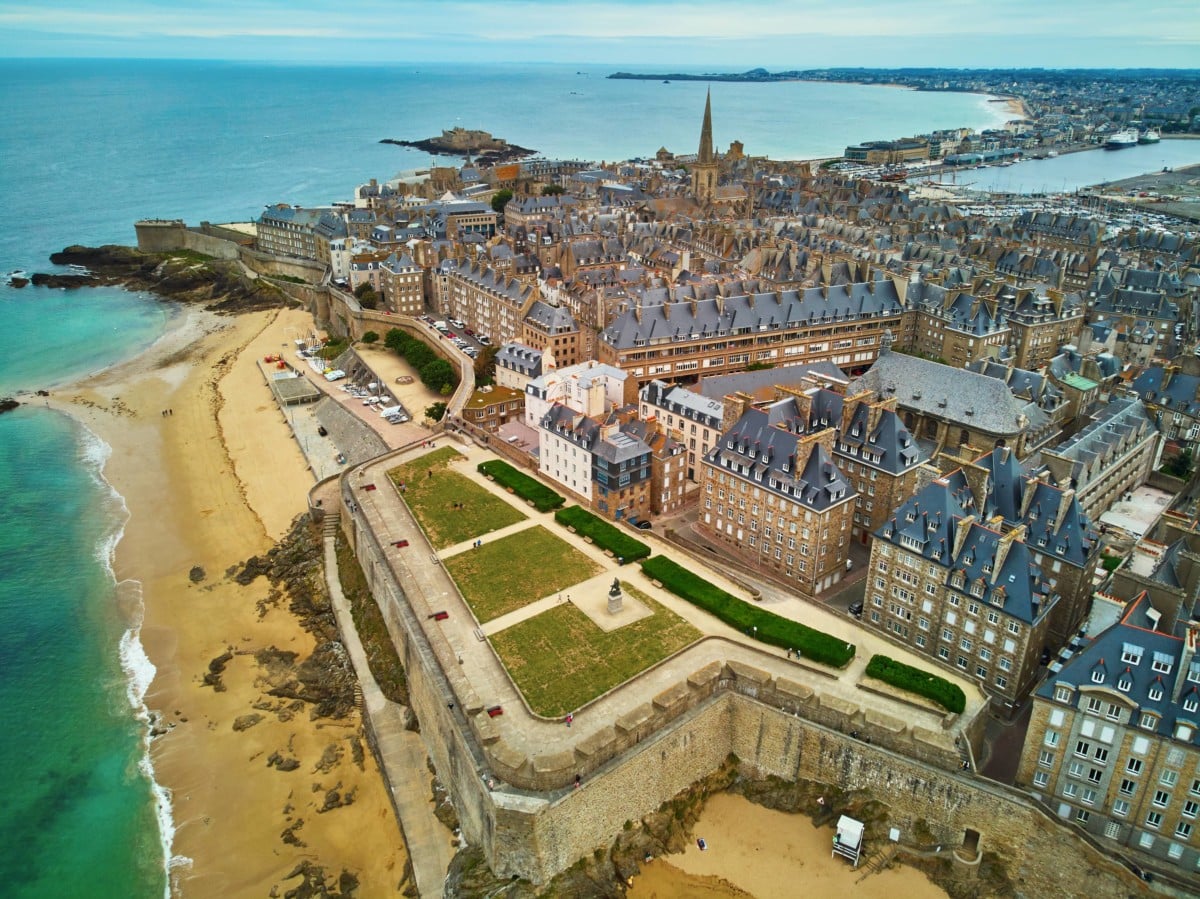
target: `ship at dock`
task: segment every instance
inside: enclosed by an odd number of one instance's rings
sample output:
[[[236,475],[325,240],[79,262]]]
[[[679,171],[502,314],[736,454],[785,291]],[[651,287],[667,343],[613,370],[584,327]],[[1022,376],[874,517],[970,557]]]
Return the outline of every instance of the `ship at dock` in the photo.
[[[1104,142],[1104,148],[1108,150],[1114,150],[1127,148],[1138,145],[1139,140],[1138,133],[1130,129],[1124,129],[1113,134]]]
[[[1158,132],[1153,129],[1147,129],[1139,134],[1138,139],[1138,144],[1154,144],[1160,142],[1160,136]]]

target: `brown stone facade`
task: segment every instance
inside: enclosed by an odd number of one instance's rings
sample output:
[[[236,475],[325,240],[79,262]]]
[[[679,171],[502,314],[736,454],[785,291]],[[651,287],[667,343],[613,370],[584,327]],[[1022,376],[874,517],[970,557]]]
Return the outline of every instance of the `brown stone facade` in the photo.
[[[786,578],[802,593],[817,595],[842,579],[856,504],[854,493],[824,510],[816,510],[772,491],[750,477],[716,465],[706,458],[702,462],[697,529],[709,539],[726,549],[750,567],[765,570]],[[797,447],[796,471],[802,470],[809,454],[819,445],[831,456],[836,432],[829,428],[801,438]]]

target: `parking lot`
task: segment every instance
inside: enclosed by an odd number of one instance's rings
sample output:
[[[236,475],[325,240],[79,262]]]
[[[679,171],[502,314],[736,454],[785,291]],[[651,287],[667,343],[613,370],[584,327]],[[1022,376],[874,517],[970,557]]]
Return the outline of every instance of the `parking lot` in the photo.
[[[458,319],[436,319],[430,315],[423,315],[420,320],[431,329],[439,334],[440,338],[450,343],[471,359],[477,359],[484,347],[492,344],[489,335],[477,333],[466,321]]]

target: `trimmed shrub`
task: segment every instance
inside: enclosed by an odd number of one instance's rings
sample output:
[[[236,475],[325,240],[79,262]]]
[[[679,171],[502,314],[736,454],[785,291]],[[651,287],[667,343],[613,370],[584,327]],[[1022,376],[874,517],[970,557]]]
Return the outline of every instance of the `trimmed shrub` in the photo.
[[[601,549],[610,551],[625,563],[645,558],[650,555],[650,549],[648,545],[623,532],[621,529],[578,506],[573,506],[568,508],[558,510],[555,514],[555,520],[565,527],[573,527],[579,535],[592,538],[593,543]]]
[[[749,604],[716,586],[664,556],[656,556],[641,563],[646,576],[662,583],[669,590],[742,632],[754,635],[759,641],[782,648],[798,650],[805,659],[838,668],[844,667],[855,655],[856,647],[830,635]]]
[[[533,503],[535,509],[540,512],[546,512],[561,507],[565,502],[565,498],[559,495],[537,480],[521,472],[508,463],[501,460],[490,460],[479,464],[476,469],[486,476],[490,476],[501,486],[511,489],[515,495]]]
[[[954,713],[961,713],[965,707],[965,695],[960,687],[939,676],[899,662],[883,655],[877,654],[871,658],[866,669],[867,676],[873,677],[900,689],[928,698],[940,704],[947,710]]]

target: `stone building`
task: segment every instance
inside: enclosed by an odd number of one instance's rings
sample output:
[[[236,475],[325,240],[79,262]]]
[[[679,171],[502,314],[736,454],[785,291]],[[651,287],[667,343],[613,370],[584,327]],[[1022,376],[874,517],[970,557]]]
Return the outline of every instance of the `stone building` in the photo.
[[[723,404],[678,385],[673,386],[656,380],[642,386],[639,395],[639,415],[645,421],[656,421],[686,447],[686,477],[693,482],[698,481],[703,457],[707,455],[721,435],[723,420]]]
[[[475,426],[494,433],[503,425],[513,421],[521,421],[524,411],[524,395],[523,391],[497,385],[479,387],[464,405],[461,414],[464,421]]]
[[[316,259],[317,253],[315,238],[315,229],[325,209],[307,209],[286,204],[276,204],[267,207],[257,221],[257,248],[263,252],[281,256]]]
[[[403,315],[418,316],[424,312],[425,306],[424,270],[416,264],[408,253],[394,253],[388,256],[379,268],[379,280],[382,290],[386,307],[392,311]]]
[[[1153,366],[1142,371],[1132,382],[1130,388],[1139,396],[1164,437],[1191,449],[1194,455],[1200,444],[1200,377],[1185,374],[1176,366]]]
[[[1093,588],[1093,576],[1101,549],[1099,535],[1070,485],[1053,485],[1043,478],[1028,477],[1010,449],[998,448],[971,463],[963,463],[962,470],[973,493],[975,507],[981,510],[981,520],[1004,534],[1019,529],[1050,588],[1059,597],[1049,623],[1048,644],[1056,649],[1075,635],[1087,615]]]
[[[1011,710],[1034,685],[1053,610],[1059,599],[1035,562],[1034,554],[1025,541],[1024,525],[1002,532],[984,517],[963,471],[957,470],[931,482],[896,509],[894,516],[874,534],[862,621],[946,667],[974,678],[999,706]]]
[[[1041,450],[1040,460],[1057,484],[1073,487],[1084,513],[1096,520],[1127,492],[1145,483],[1160,461],[1162,439],[1144,404],[1135,396],[1115,396],[1097,410],[1084,427],[1065,440]]]
[[[715,156],[713,144],[711,110],[711,89],[707,94],[698,151],[696,161],[690,164],[691,186],[691,194],[701,206],[711,204],[717,194],[719,166]]]
[[[478,333],[488,335],[494,343],[505,343],[519,340],[523,318],[528,309],[538,298],[536,288],[515,279],[503,276],[485,265],[461,260],[443,260],[436,269],[433,278],[434,308],[440,315],[465,321]]]
[[[725,418],[732,423],[702,462],[700,508],[696,526],[701,533],[751,566],[771,571],[795,583],[797,590],[815,596],[841,580],[852,529],[856,492],[834,462],[836,431],[830,426],[809,434],[807,417],[801,414],[793,397],[760,408],[744,406],[735,412],[726,405]]]
[[[1195,657],[1200,628],[1188,615],[1167,617],[1155,607],[1146,591],[1129,602],[1119,620],[1076,651],[1034,694],[1034,704],[1017,774],[1017,783],[1032,790],[1065,821],[1072,821],[1101,841],[1144,854],[1176,867],[1187,878],[1195,878],[1200,865],[1200,836],[1196,829],[1200,810],[1200,658]]]
[[[534,349],[552,352],[557,363],[563,367],[573,366],[584,361],[581,354],[580,330],[569,308],[562,305],[554,305],[544,300],[534,300],[522,317],[520,342]]]
[[[502,345],[495,356],[495,380],[497,385],[519,390],[523,392],[530,381],[541,376],[544,370],[551,371],[555,368],[552,355],[518,343],[513,342]]]
[[[847,386],[847,394],[869,391],[883,398],[894,398],[905,425],[914,436],[935,443],[934,459],[942,452],[957,453],[961,447],[969,448],[976,455],[998,446],[1009,446],[1022,458],[1059,432],[1052,417],[1034,399],[1026,400],[1013,395],[1005,382],[993,377],[892,351],[888,342],[870,369]]]
[[[599,335],[597,353],[599,360],[627,371],[641,383],[656,379],[664,381],[743,371],[749,363],[763,363],[779,366],[828,362],[847,369],[862,370],[876,360],[885,330],[899,325],[903,310],[901,298],[890,277],[867,282],[801,290],[731,295],[649,292],[639,297],[631,297]]]

